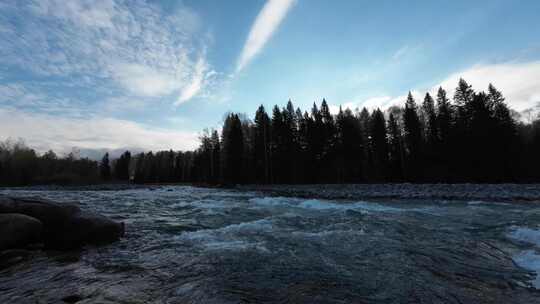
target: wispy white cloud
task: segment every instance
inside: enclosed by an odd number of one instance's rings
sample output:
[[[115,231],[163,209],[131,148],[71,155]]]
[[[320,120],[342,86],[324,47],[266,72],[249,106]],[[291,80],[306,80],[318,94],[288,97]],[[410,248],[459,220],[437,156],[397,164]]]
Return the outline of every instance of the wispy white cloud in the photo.
[[[403,61],[401,62],[406,62],[416,57],[425,55],[426,51],[422,44],[416,43],[417,44],[407,45],[403,45],[392,54],[391,58],[393,62],[389,63],[393,66],[398,62]]]
[[[49,0],[45,0],[32,3],[32,7],[37,13],[44,14],[50,14],[62,19],[68,20],[75,23],[80,23],[87,26],[98,27],[112,27],[113,23],[112,19],[115,14],[116,8],[115,0],[103,0],[91,1],[87,0],[75,1]]]
[[[393,61],[394,60],[397,60],[403,57],[410,49],[408,45],[405,45],[397,50],[392,56]]]
[[[28,110],[44,113],[75,117],[80,117],[84,114],[90,114],[94,111],[88,107],[88,105],[77,100],[72,100],[64,97],[60,97],[53,94],[46,94],[39,86],[33,85],[25,85],[18,83],[6,83],[4,84],[0,84],[0,108],[4,108]]]
[[[180,89],[181,82],[175,79],[174,75],[164,72],[160,72],[153,68],[146,65],[126,63],[128,64],[116,64],[112,72],[112,78],[116,80],[122,87],[131,93],[140,96],[161,96],[169,94]]]
[[[59,153],[69,152],[74,147],[81,149],[119,149],[128,147],[146,150],[192,150],[198,145],[198,137],[196,132],[185,132],[156,128],[130,121],[110,118],[92,117],[83,119],[77,118],[59,117],[55,115],[32,113],[11,109],[0,109],[0,140],[19,137],[24,138],[27,144],[38,151],[42,152],[52,149]]]
[[[208,36],[201,34],[201,23],[197,14],[185,6],[181,6],[174,12],[164,13],[158,5],[143,1],[97,0],[75,0],[71,1],[51,0],[30,1],[22,4],[12,4],[2,7],[2,15],[21,20],[22,25],[0,18],[0,38],[4,42],[0,47],[0,63],[20,68],[36,75],[58,77],[57,83],[90,87],[110,87],[111,91],[117,90],[117,95],[160,98],[164,96],[176,95],[170,101],[174,103],[180,96],[192,98],[206,86],[204,71],[195,68],[199,66],[210,67],[203,52],[206,46]],[[194,89],[193,82],[198,82],[198,90]],[[191,94],[184,93],[187,89]]]
[[[176,105],[180,104],[189,100],[198,93],[199,93],[205,81],[205,77],[212,77],[216,73],[211,71],[207,73],[208,66],[201,56],[193,68],[191,80],[189,84],[183,88],[180,95],[175,103]]]
[[[262,49],[285,17],[295,1],[296,0],[268,0],[258,15],[251,29],[237,64],[237,72],[242,70]]]

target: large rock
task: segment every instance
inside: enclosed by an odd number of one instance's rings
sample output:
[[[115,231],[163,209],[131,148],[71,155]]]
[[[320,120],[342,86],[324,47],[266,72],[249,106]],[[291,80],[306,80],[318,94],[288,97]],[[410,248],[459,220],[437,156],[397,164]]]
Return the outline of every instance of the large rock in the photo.
[[[101,215],[84,211],[69,219],[63,226],[61,231],[49,236],[47,240],[47,246],[60,249],[68,249],[81,246],[87,244],[94,244],[98,245],[112,242],[117,240],[124,235],[124,224],[115,222]]]
[[[30,198],[13,198],[2,196],[0,196],[0,214],[5,213],[15,213],[24,214],[40,220],[44,225],[46,229],[58,226],[60,226],[74,216],[80,213],[81,211],[77,204],[73,203],[57,203],[49,200]]]
[[[32,198],[28,199],[15,198],[0,196],[0,214],[13,213],[23,214],[34,218],[40,221],[43,225],[42,240],[46,247],[57,249],[68,249],[88,244],[98,244],[111,242],[119,239],[124,233],[124,227],[123,223],[117,223],[103,216],[87,212],[81,211],[78,205],[74,203],[57,203],[52,201]]]
[[[42,230],[42,223],[38,220],[32,217],[21,214],[5,213],[7,214],[0,214],[0,251],[2,250],[20,247],[24,247],[30,244],[38,242],[41,240]]]

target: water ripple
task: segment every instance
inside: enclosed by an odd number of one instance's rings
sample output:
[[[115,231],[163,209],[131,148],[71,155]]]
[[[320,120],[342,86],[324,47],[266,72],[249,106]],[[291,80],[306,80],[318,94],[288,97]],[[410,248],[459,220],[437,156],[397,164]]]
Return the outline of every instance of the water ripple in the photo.
[[[117,191],[35,191],[3,190],[5,194],[24,196],[35,195],[61,201],[80,201],[82,208],[98,212],[127,223],[126,238],[108,246],[67,253],[36,251],[24,261],[0,271],[0,303],[60,303],[65,296],[80,299],[80,303],[404,303],[540,303],[539,280],[535,273],[540,270],[540,213],[535,205],[480,201],[436,201],[392,200],[372,202],[364,201],[325,200],[279,197],[266,197],[260,193],[186,187],[167,186],[160,188]]]

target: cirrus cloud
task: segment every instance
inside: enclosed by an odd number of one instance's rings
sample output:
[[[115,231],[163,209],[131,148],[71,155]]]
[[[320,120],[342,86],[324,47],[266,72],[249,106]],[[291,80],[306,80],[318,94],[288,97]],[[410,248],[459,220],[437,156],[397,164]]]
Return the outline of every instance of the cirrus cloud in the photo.
[[[99,88],[123,96],[162,98],[172,94],[179,98],[183,96],[184,101],[192,98],[205,89],[205,77],[200,75],[210,69],[199,71],[198,66],[210,67],[204,55],[207,35],[201,35],[201,23],[197,14],[181,4],[175,11],[165,14],[157,4],[141,1],[128,2],[116,0],[100,0],[96,1],[84,0],[63,1],[57,0],[29,0],[5,5],[0,15],[0,39],[5,42],[0,46],[0,63],[22,69],[34,77],[55,77],[57,82],[69,86]],[[174,103],[175,97],[170,100]]]
[[[268,0],[258,15],[252,27],[237,63],[237,72],[241,71],[262,49],[271,37],[287,14],[295,1],[296,0]]]

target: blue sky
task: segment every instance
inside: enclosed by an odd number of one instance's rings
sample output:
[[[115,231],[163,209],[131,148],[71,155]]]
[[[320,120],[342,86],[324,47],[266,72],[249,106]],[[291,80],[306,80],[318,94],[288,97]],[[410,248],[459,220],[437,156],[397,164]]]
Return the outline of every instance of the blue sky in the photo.
[[[502,90],[511,106],[520,111],[535,106],[540,100],[540,1],[371,1],[275,0],[215,1],[193,0],[180,1],[62,0],[8,0],[0,3],[0,139],[21,137],[40,152],[51,148],[63,153],[74,147],[82,149],[191,149],[197,146],[197,135],[204,127],[218,127],[226,111],[244,112],[252,116],[258,105],[284,104],[288,99],[304,109],[326,97],[334,110],[341,104],[347,107],[383,107],[401,103],[410,89],[418,98],[442,84],[451,92],[459,77],[464,77],[478,90],[484,90],[490,81]]]

